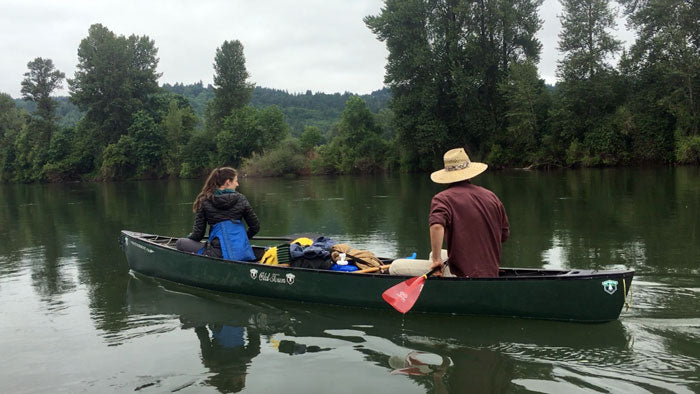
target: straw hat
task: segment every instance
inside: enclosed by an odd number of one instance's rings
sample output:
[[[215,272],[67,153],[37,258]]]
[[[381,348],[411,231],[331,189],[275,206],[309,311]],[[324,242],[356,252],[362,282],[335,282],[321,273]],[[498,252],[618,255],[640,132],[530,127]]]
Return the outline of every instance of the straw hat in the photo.
[[[472,178],[480,174],[488,168],[487,164],[478,162],[471,162],[464,148],[458,148],[447,151],[444,155],[444,162],[445,168],[431,173],[431,180],[436,183],[445,184],[457,182]]]

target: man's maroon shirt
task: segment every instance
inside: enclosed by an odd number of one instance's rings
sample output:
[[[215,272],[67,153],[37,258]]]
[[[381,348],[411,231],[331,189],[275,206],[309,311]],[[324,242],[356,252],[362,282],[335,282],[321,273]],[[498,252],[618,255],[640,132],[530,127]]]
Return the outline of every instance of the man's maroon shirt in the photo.
[[[487,277],[497,277],[499,267],[501,251],[501,245],[509,236],[509,224],[503,205],[496,195],[487,189],[472,184],[467,181],[451,184],[447,189],[432,197],[429,224],[441,224],[445,229],[445,237],[447,246],[450,271],[457,276],[474,278]]]

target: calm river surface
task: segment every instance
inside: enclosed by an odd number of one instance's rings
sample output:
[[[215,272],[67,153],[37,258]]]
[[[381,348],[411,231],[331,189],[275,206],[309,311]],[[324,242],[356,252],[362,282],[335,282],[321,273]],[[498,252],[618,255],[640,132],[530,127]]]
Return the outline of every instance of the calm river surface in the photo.
[[[550,172],[487,172],[474,181],[493,190],[504,202],[512,227],[502,260],[504,266],[590,269],[635,268],[630,307],[617,321],[595,325],[503,318],[420,315],[307,304],[217,293],[178,286],[131,273],[116,240],[121,229],[180,236],[188,234],[192,225],[191,202],[201,186],[201,180],[47,185],[0,185],[0,393],[111,392],[389,393],[534,392],[563,393],[700,393],[700,167],[680,168],[589,170]],[[424,175],[286,179],[241,179],[240,191],[247,195],[261,220],[261,236],[313,232],[385,256],[428,255],[427,215],[431,196],[441,189]]]

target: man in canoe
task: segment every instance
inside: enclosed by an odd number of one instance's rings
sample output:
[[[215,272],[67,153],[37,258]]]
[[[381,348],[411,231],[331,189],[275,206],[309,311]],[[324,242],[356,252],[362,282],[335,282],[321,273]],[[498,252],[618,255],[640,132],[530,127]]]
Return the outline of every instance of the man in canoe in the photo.
[[[444,156],[444,168],[431,174],[431,180],[436,183],[449,185],[446,189],[434,196],[431,202],[429,221],[429,227],[431,243],[431,254],[428,260],[409,260],[399,259],[392,262],[390,270],[390,274],[416,276],[421,275],[432,269],[437,268],[436,275],[478,278],[498,276],[502,244],[510,234],[507,216],[502,203],[494,193],[484,188],[471,183],[470,179],[484,172],[488,167],[485,163],[472,162],[463,148],[448,150]],[[442,250],[443,240],[447,245],[447,250]]]

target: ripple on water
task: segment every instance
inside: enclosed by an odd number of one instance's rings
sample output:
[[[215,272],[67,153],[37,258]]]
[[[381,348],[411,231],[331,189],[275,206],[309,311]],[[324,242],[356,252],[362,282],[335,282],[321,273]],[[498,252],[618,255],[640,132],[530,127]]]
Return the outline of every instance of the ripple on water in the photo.
[[[106,331],[102,336],[110,346],[118,346],[142,337],[146,337],[150,335],[167,333],[176,330],[180,329],[181,323],[171,315],[131,315],[125,322],[126,327],[122,327],[117,331]]]
[[[17,250],[8,255],[0,256],[0,283],[7,281],[13,281],[24,274],[36,261],[40,261],[44,259],[44,249],[41,245],[36,247],[30,247]]]
[[[656,393],[693,393],[691,381],[680,381],[676,378],[670,379],[660,376],[645,376],[629,373],[623,370],[617,370],[605,368],[589,367],[577,365],[573,366],[562,363],[555,363],[552,369],[551,374],[546,380],[538,379],[514,379],[514,383],[533,391],[566,393],[587,392]]]
[[[675,278],[663,278],[666,283],[662,282],[637,281],[633,283],[628,300],[630,306],[630,310],[625,312],[627,318],[633,317],[672,318],[679,318],[696,315],[700,292],[697,285],[697,281],[690,281],[692,282],[672,280]]]
[[[618,355],[605,349],[582,352],[572,349],[547,349],[543,351],[535,349],[525,350],[509,354],[515,359],[530,363],[546,363],[551,365],[552,369],[547,379],[515,379],[513,382],[530,390],[546,392],[604,392],[657,393],[661,392],[676,393],[693,393],[692,386],[698,383],[697,378],[693,378],[698,365],[693,366],[692,359],[685,357],[673,360],[660,353],[652,353],[626,352]]]
[[[547,378],[543,379],[540,372],[512,381],[528,390],[546,392],[644,392],[693,393],[700,385],[700,381],[697,372],[700,367],[700,318],[675,319],[671,318],[632,318],[623,319],[625,335],[629,337],[626,343],[584,347],[572,345],[562,346],[545,345],[537,343],[501,342],[488,347],[492,350],[497,351],[525,364],[543,366]],[[551,373],[546,366],[552,366]]]

